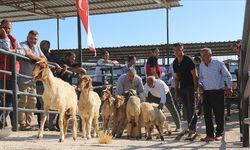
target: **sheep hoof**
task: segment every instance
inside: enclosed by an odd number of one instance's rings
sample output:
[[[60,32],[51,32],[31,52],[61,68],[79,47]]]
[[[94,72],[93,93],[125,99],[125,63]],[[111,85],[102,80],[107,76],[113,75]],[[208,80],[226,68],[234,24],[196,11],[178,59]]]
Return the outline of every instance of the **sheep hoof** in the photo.
[[[76,137],[73,137],[73,140],[76,141]]]
[[[43,138],[43,135],[39,133],[37,136],[37,139],[39,139]]]
[[[147,137],[146,140],[152,140],[152,137]]]
[[[136,122],[132,122],[131,125],[132,123],[132,127],[136,127],[137,126]]]
[[[62,139],[60,137],[59,142],[62,142]]]
[[[167,135],[171,135],[172,133],[173,132],[169,131],[168,130]]]
[[[164,142],[164,137],[162,136],[160,136],[162,142],[163,140]]]

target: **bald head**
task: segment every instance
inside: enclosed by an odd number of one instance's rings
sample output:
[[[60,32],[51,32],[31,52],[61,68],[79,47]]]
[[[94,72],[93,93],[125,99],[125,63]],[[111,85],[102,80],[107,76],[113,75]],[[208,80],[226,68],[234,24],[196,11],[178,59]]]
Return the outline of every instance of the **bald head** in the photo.
[[[155,83],[155,77],[153,76],[148,76],[147,78],[147,82],[146,80],[148,86],[151,88],[153,88]]]

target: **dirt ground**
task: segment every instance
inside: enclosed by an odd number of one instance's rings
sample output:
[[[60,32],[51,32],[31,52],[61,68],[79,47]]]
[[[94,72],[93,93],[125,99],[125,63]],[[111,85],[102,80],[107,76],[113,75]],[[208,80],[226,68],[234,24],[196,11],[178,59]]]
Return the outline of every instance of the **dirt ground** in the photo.
[[[78,132],[78,137],[76,141],[73,140],[70,132],[65,138],[64,142],[60,143],[58,141],[59,136],[59,132],[51,131],[45,131],[43,139],[37,139],[36,136],[38,132],[36,131],[24,131],[12,132],[9,137],[0,140],[0,150],[63,150],[76,150],[80,149],[103,150],[116,150],[121,149],[125,150],[144,149],[142,150],[149,149],[217,149],[250,149],[248,148],[242,148],[242,142],[240,142],[240,135],[239,130],[238,115],[236,111],[234,111],[229,121],[226,121],[225,130],[225,134],[222,140],[208,143],[198,141],[201,137],[205,136],[205,132],[204,119],[198,119],[197,130],[200,135],[193,141],[184,140],[184,138],[177,140],[176,139],[178,132],[172,132],[172,135],[164,135],[165,141],[161,141],[154,137],[152,141],[147,141],[143,138],[140,140],[129,140],[125,138],[119,139],[113,139],[112,144],[99,144],[98,138],[94,138],[89,140],[80,138],[82,133]],[[184,129],[186,125],[186,121],[182,121],[182,128]],[[171,123],[172,129],[174,129],[174,125],[175,124]]]

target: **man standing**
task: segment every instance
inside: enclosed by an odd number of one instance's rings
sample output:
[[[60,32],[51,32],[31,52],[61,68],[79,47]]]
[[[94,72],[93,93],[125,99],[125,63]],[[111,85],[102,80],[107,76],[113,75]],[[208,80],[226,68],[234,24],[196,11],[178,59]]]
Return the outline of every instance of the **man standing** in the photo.
[[[179,131],[180,129],[180,117],[174,104],[172,96],[168,86],[165,83],[165,82],[160,79],[157,79],[153,76],[148,76],[146,82],[146,83],[144,86],[144,93],[146,94],[147,100],[147,101],[151,103],[155,103],[159,104],[158,108],[160,109],[164,108],[163,107],[164,104],[168,109],[171,114],[176,125],[176,130],[174,131]],[[150,97],[149,95],[150,93]]]
[[[200,84],[203,89],[203,100],[204,116],[206,128],[206,136],[205,138],[201,138],[201,141],[205,141],[207,142],[217,140],[221,140],[224,130],[224,88],[225,86],[225,91],[227,96],[231,96],[232,92],[232,77],[228,70],[224,64],[224,63],[217,60],[212,59],[212,52],[210,48],[204,48],[200,50],[201,57],[203,62],[200,64],[199,71],[199,82]],[[215,116],[216,128],[216,132],[214,133],[213,119],[212,114],[212,110]],[[224,80],[225,82],[226,80],[226,88],[225,85]]]
[[[177,43],[173,45],[173,51],[176,58],[175,59],[173,63],[174,75],[175,94],[174,99],[178,101],[181,99],[186,115],[188,123],[189,133],[189,137],[196,133],[196,129],[197,117],[195,110],[195,94],[199,94],[197,92],[197,77],[195,69],[195,65],[190,57],[186,56],[183,51],[184,49],[183,45],[181,43]],[[179,89],[179,85],[180,83],[180,87]]]
[[[160,79],[161,77],[161,72],[162,74],[160,67],[160,65],[158,63],[159,49],[157,48],[153,50],[152,49],[150,57],[147,60],[146,67],[145,72],[146,70],[146,76],[153,76],[151,75],[155,76],[156,79]]]
[[[15,52],[16,52],[17,48],[18,48],[18,44],[14,36],[13,37],[10,33],[12,29],[12,22],[6,19],[5,19],[1,21],[0,30],[0,38],[1,42],[6,43],[2,45],[1,44],[1,48],[8,51]],[[12,85],[11,76],[4,74],[0,74],[0,89],[12,90]],[[2,70],[11,71],[11,61],[10,57],[3,54],[0,54],[0,69]],[[13,95],[0,93],[0,106],[3,107],[3,106],[8,107],[12,107],[13,101],[13,97],[11,96]],[[3,121],[2,111],[0,111],[0,129],[4,126],[8,125],[7,124],[3,125],[2,119]],[[19,73],[20,66],[18,60],[16,63],[16,72]],[[10,113],[11,123],[13,126],[13,112],[11,111]],[[5,104],[3,100],[3,99],[5,96]],[[6,114],[5,117],[7,117],[8,113],[4,113]]]
[[[125,91],[129,91],[127,90],[132,89],[136,90],[138,96],[139,95],[142,93],[143,93],[143,86],[142,79],[136,74],[136,70],[134,68],[130,67],[130,69],[129,67],[127,73],[122,75],[118,78],[117,85],[115,93],[115,95],[121,95],[125,93]]]
[[[40,49],[37,42],[38,42],[38,32],[34,30],[31,30],[28,34],[27,39],[28,40],[20,43],[21,47],[30,51],[33,55],[27,56],[31,59],[35,61],[47,60],[46,58]],[[31,122],[34,115],[32,112],[19,112],[19,118],[20,130],[35,130],[34,126],[32,129],[31,124]],[[31,79],[24,78],[20,77],[22,78],[19,78],[19,87],[20,91],[32,94],[36,94],[36,90],[35,83],[30,80]],[[35,109],[36,107],[36,97],[21,95],[20,97],[19,106],[20,108]],[[20,63],[20,73],[25,75],[32,76],[32,70],[34,67],[34,63],[31,62],[26,60],[21,60]]]

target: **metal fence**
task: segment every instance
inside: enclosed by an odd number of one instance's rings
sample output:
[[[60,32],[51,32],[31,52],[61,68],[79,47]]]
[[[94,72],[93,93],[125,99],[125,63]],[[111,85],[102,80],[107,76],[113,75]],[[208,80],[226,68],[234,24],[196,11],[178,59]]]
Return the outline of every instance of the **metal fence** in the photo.
[[[11,70],[9,71],[4,70],[0,70],[0,74],[4,74],[12,76],[11,77],[11,83],[12,87],[11,90],[1,89],[0,88],[0,93],[12,94],[13,106],[11,107],[0,107],[0,111],[13,111],[13,119],[12,130],[14,131],[18,131],[18,112],[24,111],[25,112],[30,112],[43,113],[44,111],[45,110],[29,109],[19,108],[18,105],[18,96],[22,95],[29,96],[37,97],[41,97],[41,95],[22,92],[18,90],[18,85],[17,78],[21,77],[23,78],[32,79],[32,77],[22,74],[16,73],[16,62],[17,58],[22,59],[31,63],[35,63],[28,58],[22,55],[4,50],[0,49],[0,54],[7,56],[11,59]],[[94,90],[108,87],[110,88],[112,93],[114,93],[115,83],[114,81],[118,78],[119,74],[114,74],[114,70],[123,67],[120,65],[103,65],[100,67],[105,68],[102,70],[109,70],[109,72],[110,73],[101,75],[103,79],[103,83],[102,85],[94,86]],[[82,65],[85,66],[87,70],[91,69],[91,67],[95,68],[97,66],[93,64],[90,64],[86,63]],[[104,84],[104,82],[105,78],[109,78],[109,84]],[[72,75],[74,79],[74,75],[72,72],[68,71],[65,73]],[[54,111],[49,111],[49,113],[55,113],[59,113]],[[93,78],[95,76],[93,75],[89,75]],[[52,67],[53,68],[54,67],[50,65],[50,67]]]

